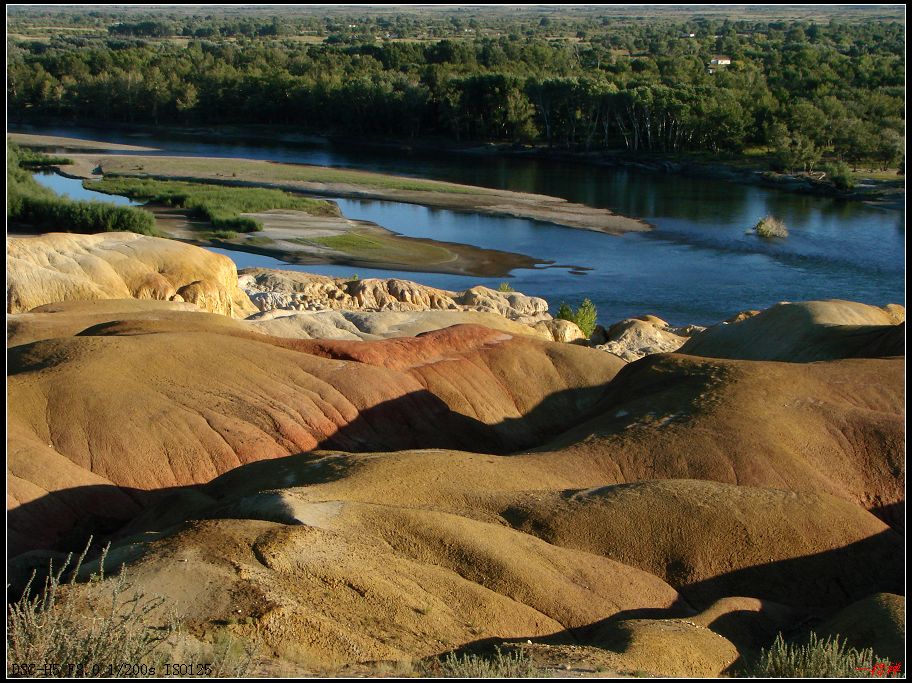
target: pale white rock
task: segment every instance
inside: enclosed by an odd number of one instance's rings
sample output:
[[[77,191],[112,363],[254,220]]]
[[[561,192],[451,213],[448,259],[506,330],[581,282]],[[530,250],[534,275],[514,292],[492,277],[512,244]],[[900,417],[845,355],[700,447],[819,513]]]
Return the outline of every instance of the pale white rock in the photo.
[[[562,319],[551,319],[553,320],[540,321],[534,325],[534,329],[541,330],[546,334],[554,341],[566,343],[572,343],[578,341],[582,341],[586,339],[585,334],[574,322]]]
[[[687,337],[673,333],[664,321],[654,316],[643,316],[639,318],[627,319],[614,324],[599,337],[606,340],[595,347],[612,353],[628,361],[634,361],[651,354],[672,352],[677,350],[687,341]]]
[[[470,311],[495,314],[530,326],[540,321],[551,319],[546,300],[513,292],[500,292],[481,286],[473,287],[463,292],[447,291],[396,278],[386,279],[369,278],[364,280],[356,279],[333,278],[294,271],[282,271],[256,268],[243,270],[238,277],[240,285],[261,312],[276,309],[291,310],[293,301],[306,302],[307,307],[316,306],[324,309],[346,311]]]
[[[146,236],[128,232],[112,232],[92,235],[61,233],[50,233],[37,236],[7,238],[7,313],[24,312],[43,305],[67,301],[110,299],[179,300],[195,304],[204,311],[244,318],[256,310],[245,293],[239,289],[236,268],[229,258],[198,247],[173,240]]]

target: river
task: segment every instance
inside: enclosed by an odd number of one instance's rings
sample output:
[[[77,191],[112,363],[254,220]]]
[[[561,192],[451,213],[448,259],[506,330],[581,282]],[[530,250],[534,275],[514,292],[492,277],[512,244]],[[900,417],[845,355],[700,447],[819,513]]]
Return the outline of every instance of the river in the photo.
[[[840,298],[875,304],[904,303],[904,211],[717,180],[642,172],[577,163],[478,155],[451,155],[353,150],[324,145],[201,142],[173,136],[143,136],[113,131],[49,128],[30,132],[158,147],[162,153],[263,159],[364,169],[552,195],[644,219],[656,227],[649,233],[617,237],[523,220],[441,210],[394,202],[335,199],[346,217],[372,221],[399,233],[521,253],[558,262],[592,269],[579,275],[563,269],[519,269],[508,280],[517,291],[546,298],[555,310],[562,300],[575,306],[586,296],[596,304],[602,324],[633,315],[653,313],[675,324],[716,322],[744,309],[764,308],[779,301]],[[279,261],[241,252],[227,252],[240,267],[259,265],[339,275],[397,276],[448,289],[461,289],[478,283],[496,287],[499,280],[437,274],[403,273],[338,266],[294,267]],[[785,240],[765,240],[744,232],[766,213],[777,216],[788,226],[791,235]]]

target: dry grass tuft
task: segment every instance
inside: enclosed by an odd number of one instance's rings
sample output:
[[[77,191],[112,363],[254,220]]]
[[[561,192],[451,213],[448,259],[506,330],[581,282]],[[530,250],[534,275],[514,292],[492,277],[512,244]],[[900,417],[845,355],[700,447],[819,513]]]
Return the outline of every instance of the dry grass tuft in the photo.
[[[164,597],[147,598],[142,592],[131,592],[124,568],[109,581],[110,591],[105,600],[96,602],[80,600],[73,590],[91,543],[91,538],[71,570],[69,581],[62,581],[73,559],[71,552],[56,573],[51,563],[42,590],[33,595],[34,571],[19,601],[9,604],[7,614],[7,676],[50,677],[141,677],[175,675],[192,671],[194,675],[240,677],[247,673],[253,660],[253,647],[242,647],[234,638],[225,638],[196,652],[177,655],[180,624],[173,614],[157,618],[152,615],[164,605]],[[109,545],[102,550],[98,571],[89,577],[90,582],[104,582],[104,565]],[[174,662],[181,662],[182,672],[173,671]]]
[[[771,215],[767,215],[757,223],[755,230],[757,235],[766,238],[784,238],[788,237],[788,230],[783,222]]]
[[[872,668],[881,676],[892,676],[899,672],[889,671],[890,662],[877,657],[870,648],[861,651],[847,647],[845,641],[838,636],[821,640],[812,632],[806,644],[786,643],[781,632],[770,648],[763,650],[759,658],[745,673],[749,677],[802,678],[833,677],[872,677]]]

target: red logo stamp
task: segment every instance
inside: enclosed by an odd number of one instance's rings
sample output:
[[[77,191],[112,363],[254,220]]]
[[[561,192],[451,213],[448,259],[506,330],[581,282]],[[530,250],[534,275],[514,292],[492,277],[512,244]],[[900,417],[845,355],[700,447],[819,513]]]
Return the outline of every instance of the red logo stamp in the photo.
[[[856,670],[861,671],[869,671],[872,676],[887,676],[898,675],[901,673],[902,663],[888,664],[884,662],[875,664],[872,668],[856,667]]]

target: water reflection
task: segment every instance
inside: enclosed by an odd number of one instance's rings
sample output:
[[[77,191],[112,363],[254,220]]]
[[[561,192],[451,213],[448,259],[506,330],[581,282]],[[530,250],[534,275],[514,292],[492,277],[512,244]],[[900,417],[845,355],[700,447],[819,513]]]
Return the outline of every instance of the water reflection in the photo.
[[[514,219],[489,217],[388,202],[340,200],[345,216],[371,220],[403,234],[478,245],[594,268],[582,276],[555,269],[515,271],[511,283],[516,289],[547,298],[555,308],[562,299],[575,304],[588,295],[599,308],[603,322],[650,311],[678,324],[714,322],[744,308],[760,308],[780,301],[838,297],[878,304],[904,301],[904,211],[689,176],[661,174],[559,161],[479,155],[458,156],[415,152],[365,150],[313,144],[268,144],[261,140],[230,144],[200,143],[198,138],[164,135],[139,139],[113,131],[50,129],[36,132],[161,147],[161,153],[254,158],[362,169],[552,195],[642,218],[656,227],[650,234],[616,237]],[[784,240],[765,240],[744,232],[768,213],[784,220],[791,234]],[[407,273],[408,278],[447,288],[463,288],[479,279]],[[350,275],[354,268],[340,266],[333,274]],[[303,270],[329,273],[332,267],[307,267]],[[496,288],[498,281],[483,281]]]

